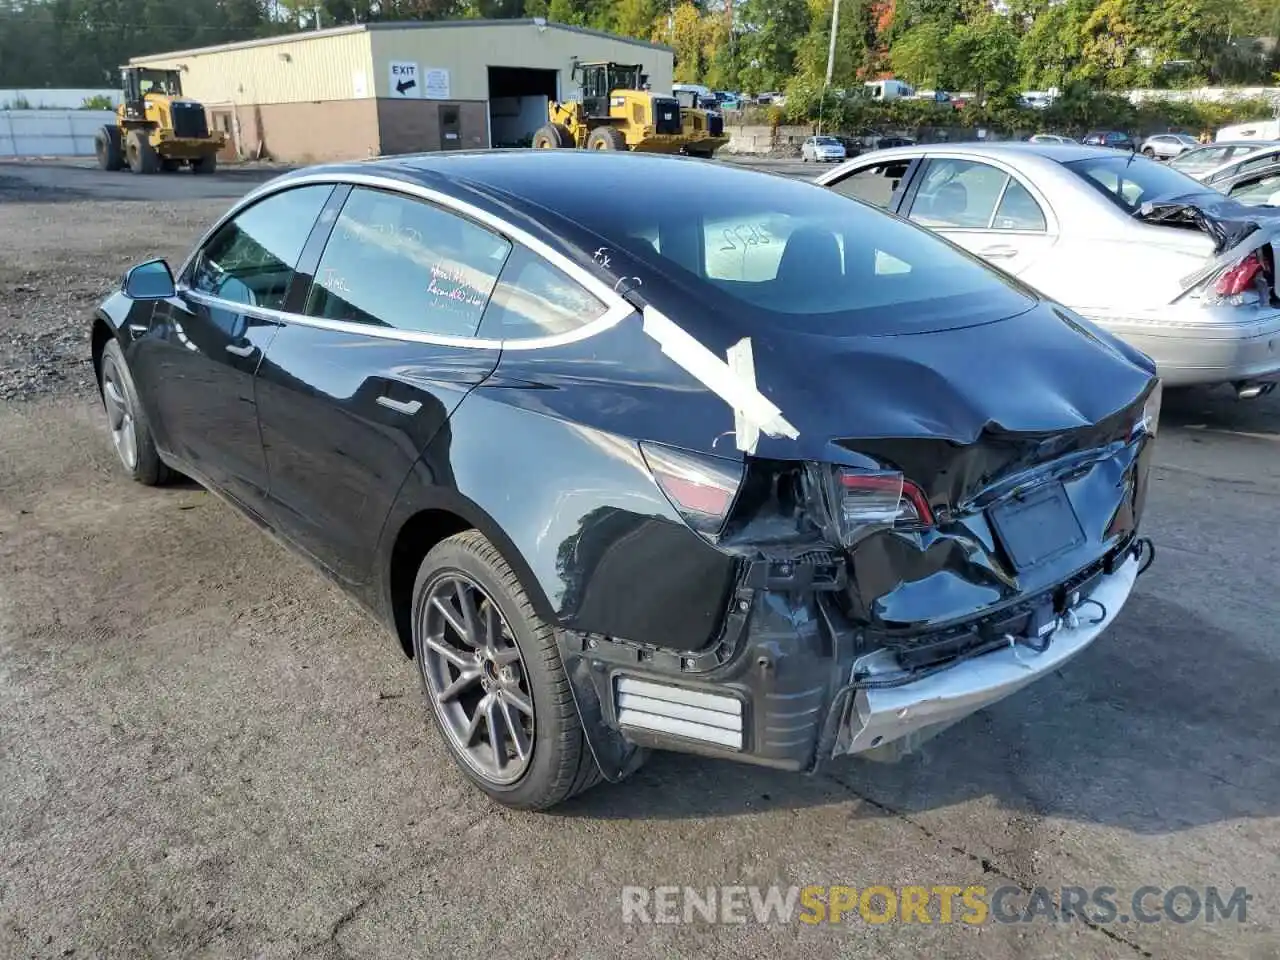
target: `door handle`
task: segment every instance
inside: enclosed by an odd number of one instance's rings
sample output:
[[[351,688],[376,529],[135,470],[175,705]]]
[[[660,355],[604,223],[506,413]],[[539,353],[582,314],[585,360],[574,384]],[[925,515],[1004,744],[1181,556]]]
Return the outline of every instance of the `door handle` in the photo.
[[[1017,256],[1018,252],[1015,248],[1008,246],[998,245],[985,248],[980,251],[980,255],[986,258],[995,259],[1009,259]]]
[[[257,350],[256,346],[252,345],[239,346],[234,344],[227,344],[225,348],[227,352],[242,358],[247,358],[253,355]]]
[[[421,409],[422,405],[421,401],[416,400],[404,401],[397,400],[389,396],[383,395],[377,397],[377,403],[395,412],[411,416],[416,414]]]

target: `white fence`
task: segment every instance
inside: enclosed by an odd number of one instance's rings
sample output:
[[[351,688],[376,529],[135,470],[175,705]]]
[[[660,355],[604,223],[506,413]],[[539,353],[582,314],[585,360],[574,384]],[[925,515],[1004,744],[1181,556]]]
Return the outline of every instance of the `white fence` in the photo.
[[[1275,101],[1280,95],[1280,87],[1203,87],[1190,89],[1132,89],[1127,92],[1128,99],[1135,104],[1152,100],[1162,100],[1200,102],[1227,102],[1238,100],[1261,98]]]
[[[0,110],[0,157],[79,156],[92,156],[94,152],[94,135],[101,126],[114,120],[111,111],[73,110]]]
[[[64,89],[35,88],[31,89],[0,89],[0,109],[80,109],[86,100],[100,96],[108,97],[113,105],[118,105],[123,97],[120,89],[88,88],[70,88]]]

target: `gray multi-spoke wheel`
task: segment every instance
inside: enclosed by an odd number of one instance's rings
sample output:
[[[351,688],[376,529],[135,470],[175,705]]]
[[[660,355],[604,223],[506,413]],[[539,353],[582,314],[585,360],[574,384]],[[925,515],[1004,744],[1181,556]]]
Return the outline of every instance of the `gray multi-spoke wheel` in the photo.
[[[154,485],[164,482],[169,472],[159,457],[145,412],[142,407],[123,352],[118,342],[113,339],[106,343],[99,363],[99,384],[113,445],[120,461],[131,477],[144,484]]]
[[[439,575],[428,585],[424,627],[422,670],[443,728],[461,755],[485,778],[499,785],[517,781],[530,763],[536,731],[535,716],[523,659],[502,613],[482,587],[464,573],[448,572]]]
[[[539,616],[516,574],[492,543],[475,529],[442,540],[427,553],[419,568],[412,600],[413,645],[425,696],[448,749],[470,780],[499,802],[522,809],[548,808],[599,782],[601,774],[588,745],[557,646],[555,630]]]

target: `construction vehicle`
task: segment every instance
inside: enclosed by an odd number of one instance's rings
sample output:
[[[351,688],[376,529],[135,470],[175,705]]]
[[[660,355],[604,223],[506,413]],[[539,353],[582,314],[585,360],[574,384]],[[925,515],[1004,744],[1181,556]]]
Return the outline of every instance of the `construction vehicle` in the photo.
[[[682,107],[676,98],[653,94],[647,88],[647,79],[640,65],[606,62],[574,63],[573,79],[581,78],[581,99],[562,102],[551,100],[548,105],[548,122],[534,134],[533,148],[575,148],[593,150],[630,150],[640,152],[683,154],[708,158],[728,140],[723,131],[723,118],[717,113]]]
[[[127,166],[132,172],[145,174],[176,170],[186,163],[196,174],[209,174],[216,170],[218,153],[226,145],[226,133],[210,133],[203,104],[182,96],[180,71],[122,67],[123,101],[116,109],[115,122],[103,126],[95,136],[95,149],[100,167],[105,170],[120,170]]]

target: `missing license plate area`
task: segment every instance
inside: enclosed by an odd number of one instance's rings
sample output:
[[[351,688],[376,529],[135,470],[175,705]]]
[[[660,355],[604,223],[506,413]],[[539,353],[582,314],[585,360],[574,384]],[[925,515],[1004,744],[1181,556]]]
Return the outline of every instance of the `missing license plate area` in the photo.
[[[989,508],[989,520],[1017,569],[1033,567],[1077,546],[1084,541],[1084,535],[1062,483],[1051,483],[1020,498],[1006,501]]]

